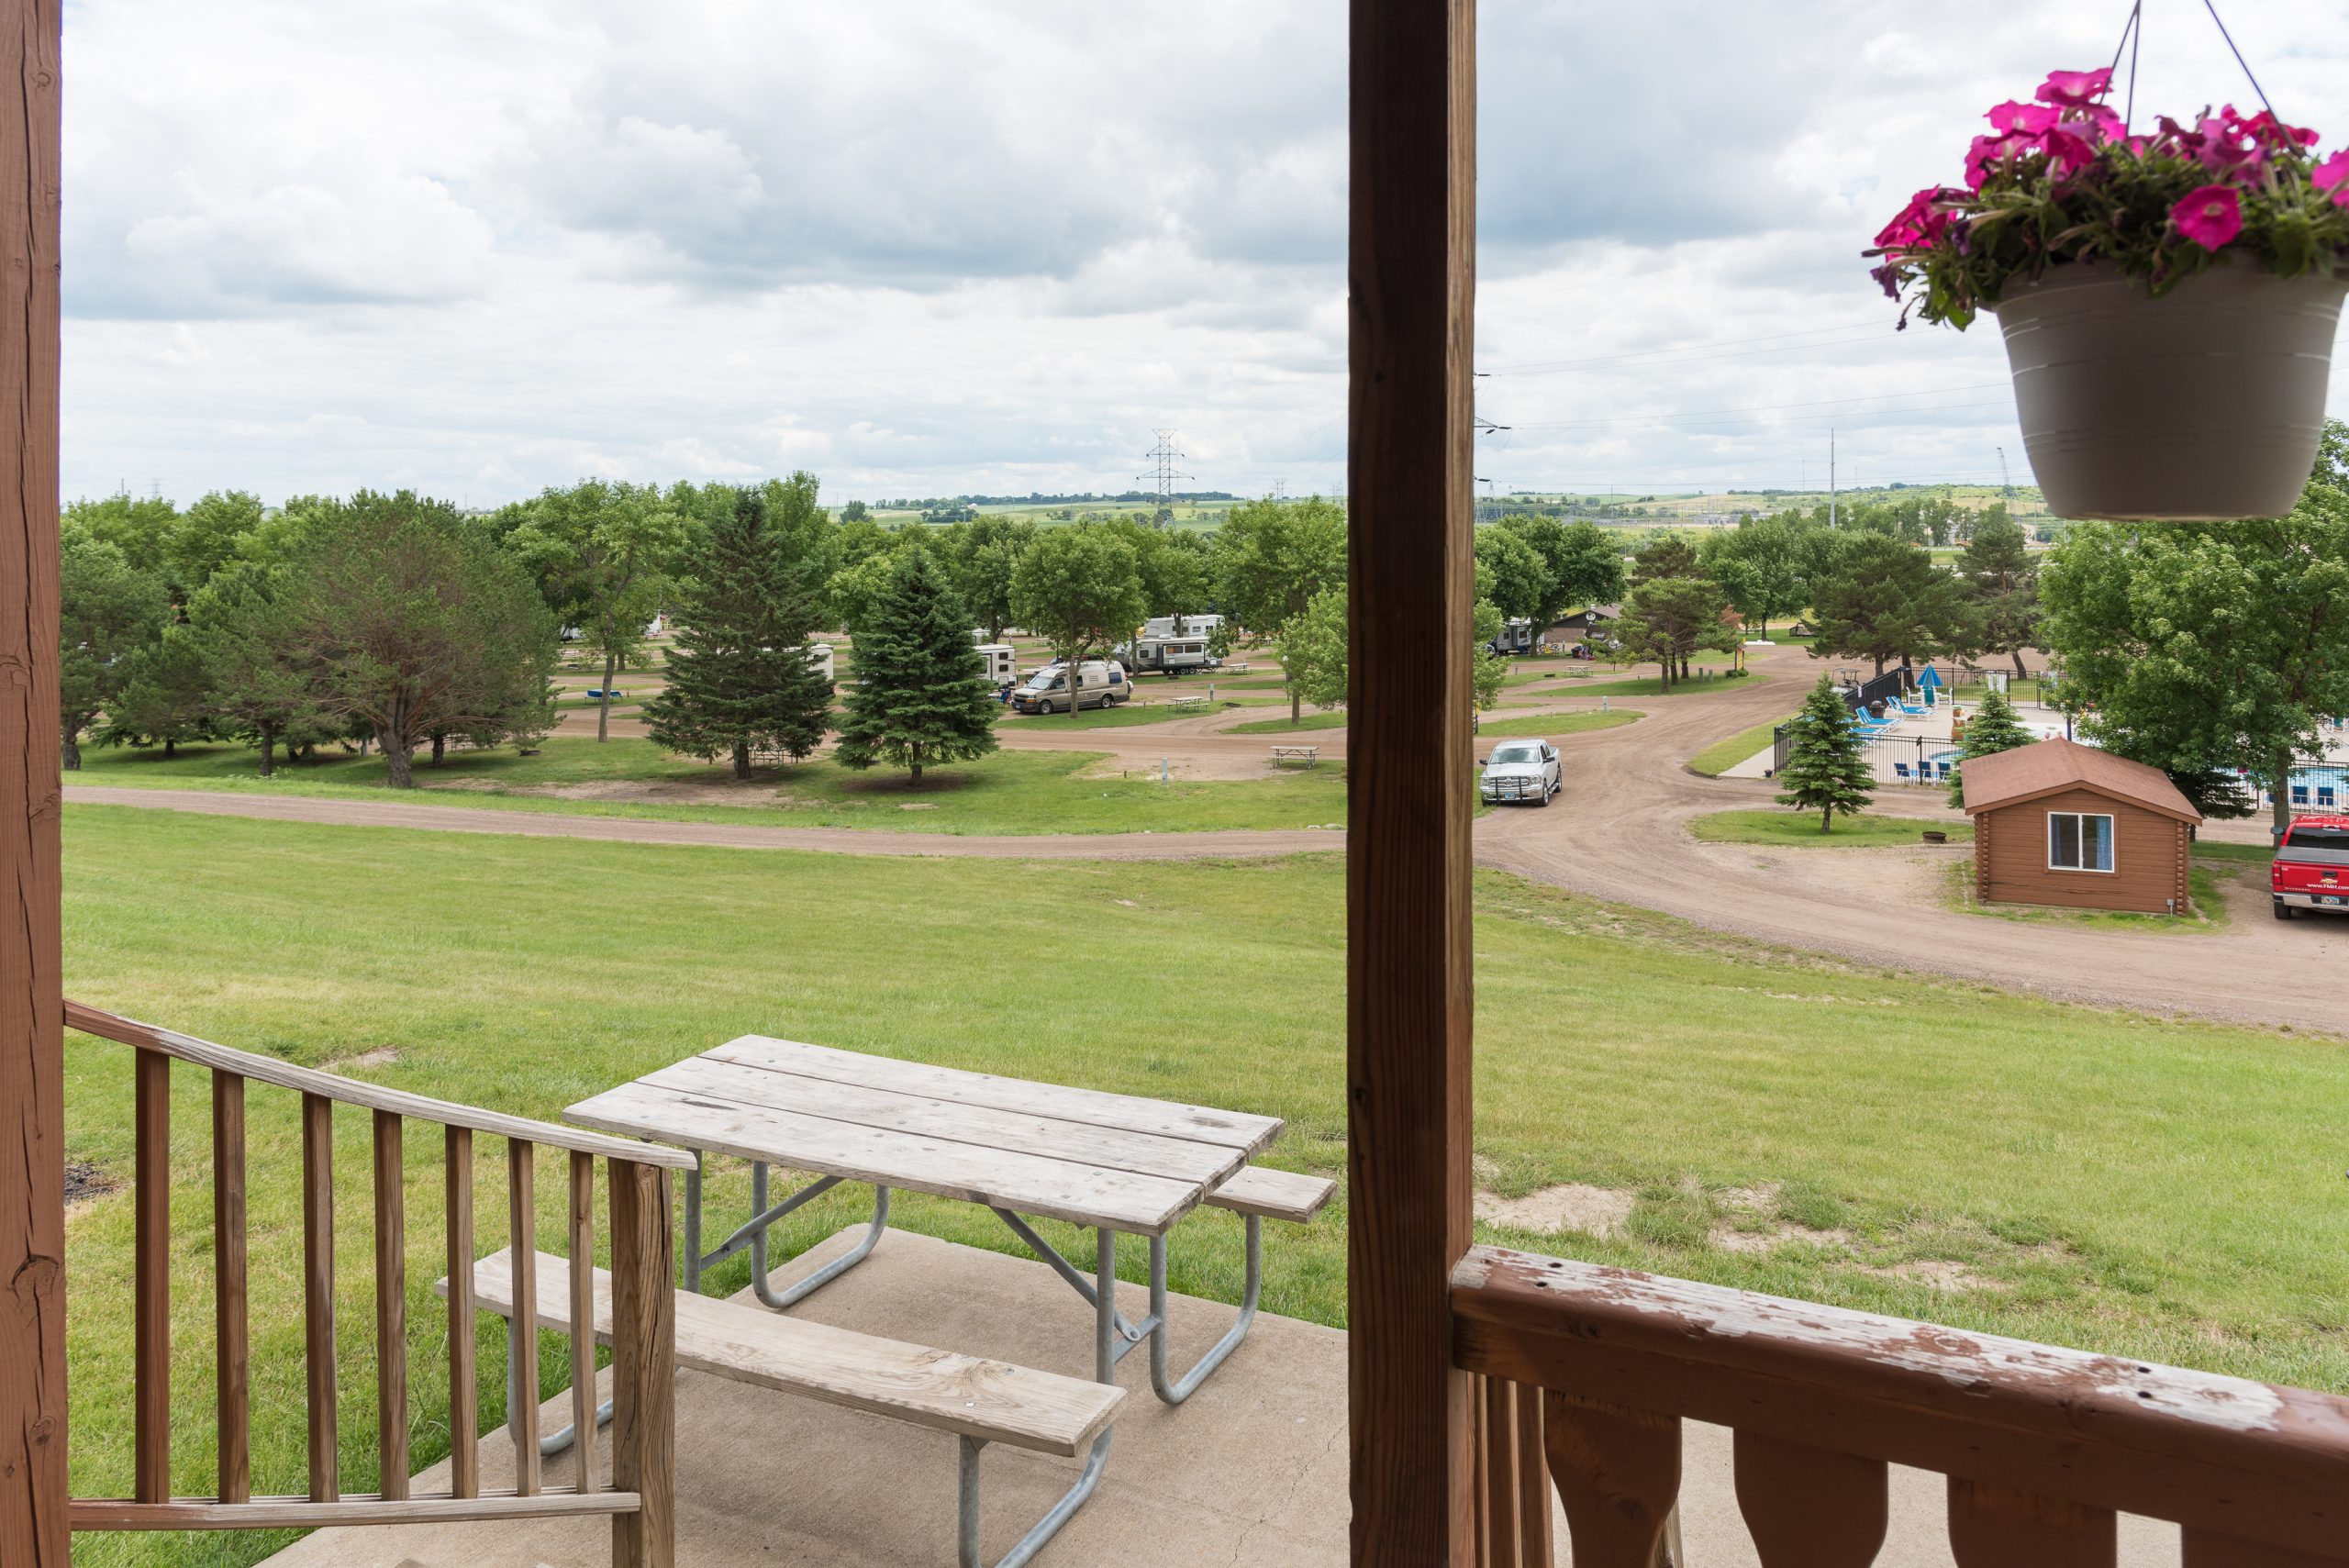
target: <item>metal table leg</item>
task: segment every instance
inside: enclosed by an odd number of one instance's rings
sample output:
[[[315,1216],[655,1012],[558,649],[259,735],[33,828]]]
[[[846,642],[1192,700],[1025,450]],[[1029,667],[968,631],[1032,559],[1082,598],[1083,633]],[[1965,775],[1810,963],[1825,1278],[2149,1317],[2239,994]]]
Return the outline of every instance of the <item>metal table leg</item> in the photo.
[[[1105,1469],[1114,1428],[1105,1429],[1096,1438],[1079,1478],[1042,1518],[993,1567],[1023,1568],[1089,1496]],[[1124,1352],[1114,1300],[1116,1233],[1105,1228],[1097,1231],[1096,1277],[1087,1292],[1096,1307],[1096,1368],[1097,1381],[1113,1383],[1116,1362]],[[960,1440],[958,1505],[958,1558],[960,1568],[985,1568],[979,1547],[979,1460],[985,1442],[966,1437]]]
[[[1246,1337],[1258,1307],[1262,1284],[1261,1216],[1246,1215],[1246,1267],[1243,1297],[1236,1321],[1218,1343],[1178,1380],[1170,1380],[1167,1361],[1167,1260],[1164,1236],[1150,1238],[1150,1284],[1151,1367],[1152,1386],[1158,1396],[1170,1406],[1182,1404]]]

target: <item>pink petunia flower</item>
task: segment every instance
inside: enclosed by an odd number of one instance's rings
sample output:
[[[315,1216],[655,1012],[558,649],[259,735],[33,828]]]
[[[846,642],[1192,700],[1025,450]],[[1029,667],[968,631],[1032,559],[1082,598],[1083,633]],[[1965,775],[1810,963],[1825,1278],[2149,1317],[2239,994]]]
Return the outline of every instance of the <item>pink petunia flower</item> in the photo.
[[[2045,132],[2058,122],[2060,111],[2048,106],[2008,101],[1989,110],[1986,117],[1995,129],[2006,135],[2036,135]]]
[[[2264,146],[2279,150],[2292,150],[2314,145],[2318,139],[2316,131],[2284,124],[2268,109],[2248,118],[2240,115],[2232,104],[2223,109],[2223,123],[2230,133],[2247,137]]]
[[[2333,205],[2349,207],[2349,150],[2343,150],[2317,163],[2312,172],[2315,188],[2320,192],[2331,192]]]
[[[2088,72],[2053,72],[2035,93],[2035,97],[2043,103],[2073,107],[2086,106],[2110,93],[2113,72],[2109,67]]]
[[[2173,207],[2170,217],[2182,235],[2207,250],[2214,252],[2235,239],[2243,227],[2240,194],[2232,186],[2212,183],[2191,192]]]

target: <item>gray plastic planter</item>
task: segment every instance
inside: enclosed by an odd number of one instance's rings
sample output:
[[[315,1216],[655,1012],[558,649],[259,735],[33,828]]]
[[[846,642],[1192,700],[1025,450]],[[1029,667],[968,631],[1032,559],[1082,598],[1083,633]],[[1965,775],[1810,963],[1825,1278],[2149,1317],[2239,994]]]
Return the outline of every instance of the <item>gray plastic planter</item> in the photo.
[[[2093,265],[2069,265],[2010,288],[1997,310],[2007,347],[2029,459],[2052,511],[2061,517],[2194,520],[2276,517],[2292,509],[2308,481],[2321,431],[2332,343],[2348,280],[2312,276],[2285,279],[2248,267],[2221,265],[2154,300],[2139,285]]]

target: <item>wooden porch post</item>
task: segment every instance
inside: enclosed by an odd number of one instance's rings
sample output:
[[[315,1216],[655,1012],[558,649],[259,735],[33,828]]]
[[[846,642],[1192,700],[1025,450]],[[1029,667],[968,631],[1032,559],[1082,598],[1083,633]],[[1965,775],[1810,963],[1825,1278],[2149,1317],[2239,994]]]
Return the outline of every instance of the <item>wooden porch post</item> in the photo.
[[[1464,1568],[1475,1557],[1471,1381],[1453,1369],[1448,1274],[1470,1240],[1471,882],[1472,372],[1474,282],[1474,0],[1351,0],[1350,417],[1349,1109],[1349,1299],[1353,1561],[1360,1568]]]
[[[0,51],[9,62],[0,97],[0,867],[9,895],[0,949],[0,1564],[65,1568],[68,1562],[64,1325],[58,638],[60,35],[62,0],[0,0]]]

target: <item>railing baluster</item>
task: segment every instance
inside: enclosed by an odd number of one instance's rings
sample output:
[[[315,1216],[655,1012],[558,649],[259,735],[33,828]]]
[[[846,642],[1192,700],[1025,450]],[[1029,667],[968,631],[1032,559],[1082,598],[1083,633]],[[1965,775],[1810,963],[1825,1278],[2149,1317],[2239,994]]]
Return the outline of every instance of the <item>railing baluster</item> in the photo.
[[[2341,1558],[2321,1558],[2284,1548],[2266,1546],[2188,1529],[2182,1536],[2182,1568],[2340,1568]]]
[[[1734,1438],[1734,1480],[1740,1507],[1764,1568],[1869,1568],[1885,1540],[1887,1518],[1887,1468],[1883,1462],[1739,1430]]]
[[[1478,1548],[1482,1568],[1551,1568],[1553,1557],[1549,1481],[1543,1450],[1541,1389],[1496,1375],[1477,1378]]]
[[[447,1200],[447,1258],[451,1462],[451,1491],[460,1499],[479,1496],[479,1471],[475,1300],[473,1289],[474,1219],[473,1143],[471,1129],[451,1125],[446,1129],[444,1165]]]
[[[608,1162],[614,1318],[613,1487],[640,1494],[639,1509],[614,1519],[613,1568],[674,1568],[674,1335],[670,1181],[668,1170],[615,1159]]]
[[[1948,1483],[1948,1510],[1951,1548],[1958,1568],[2115,1568],[2117,1554],[2116,1516],[2109,1510],[1951,1476]]]
[[[1568,1519],[1574,1560],[1578,1568],[1660,1568],[1670,1560],[1666,1547],[1680,1476],[1681,1451],[1679,1418],[1563,1395],[1553,1388],[1544,1401],[1547,1459]]]
[[[244,1078],[221,1069],[212,1073],[214,1195],[214,1248],[217,1274],[216,1340],[217,1452],[217,1493],[223,1502],[242,1503],[250,1496],[248,1271]]]
[[[1553,1568],[1552,1485],[1546,1457],[1545,1391],[1534,1385],[1519,1384],[1516,1390],[1518,1463],[1520,1515],[1519,1548],[1523,1568]]]
[[[139,1051],[135,1054],[134,1334],[135,1496],[141,1502],[161,1502],[170,1497],[170,1195],[171,1058],[158,1051]]]
[[[305,1093],[302,1102],[303,1192],[305,1272],[305,1306],[309,1495],[313,1501],[334,1501],[340,1496],[337,1408],[337,1351],[335,1330],[335,1262],[332,1102],[322,1095]]]
[[[577,1487],[583,1492],[595,1490],[596,1394],[594,1282],[594,1156],[574,1151],[569,1160],[570,1188],[568,1254],[572,1330],[571,1334],[572,1411]]]
[[[379,1486],[384,1498],[403,1499],[408,1496],[407,1367],[406,1340],[405,1198],[403,1118],[395,1113],[377,1109],[373,1116],[378,1393]]]
[[[518,1496],[536,1496],[540,1490],[538,1416],[535,1171],[533,1144],[520,1140],[508,1140],[509,1243],[515,1306],[508,1323],[508,1424],[517,1453],[516,1487]]]

